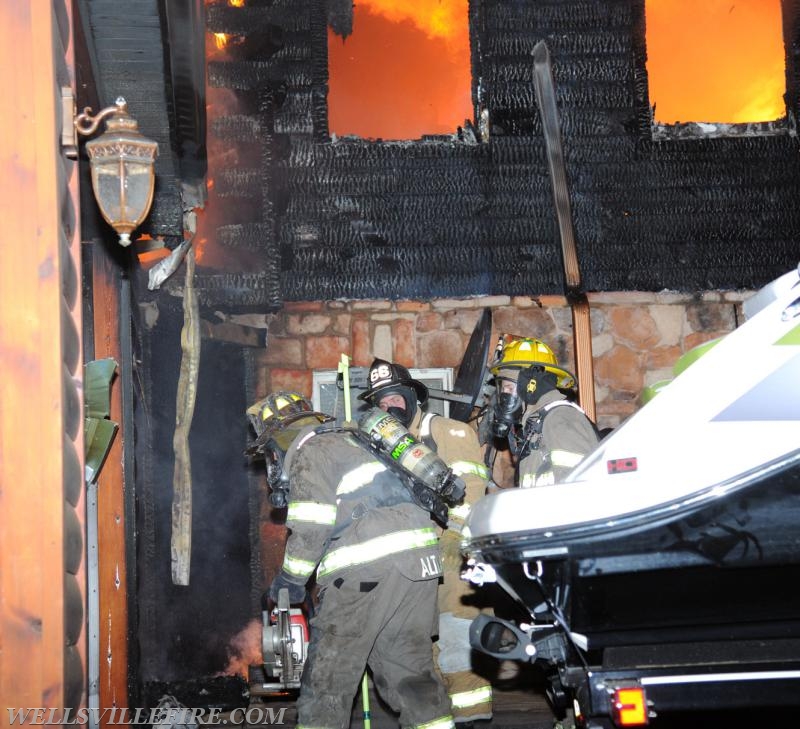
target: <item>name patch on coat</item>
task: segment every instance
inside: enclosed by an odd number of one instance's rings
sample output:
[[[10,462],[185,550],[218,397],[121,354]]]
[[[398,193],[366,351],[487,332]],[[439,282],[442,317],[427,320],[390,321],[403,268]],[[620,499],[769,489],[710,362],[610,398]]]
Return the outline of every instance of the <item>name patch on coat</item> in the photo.
[[[442,571],[436,555],[427,555],[429,556],[420,557],[421,569],[421,578],[441,575]]]

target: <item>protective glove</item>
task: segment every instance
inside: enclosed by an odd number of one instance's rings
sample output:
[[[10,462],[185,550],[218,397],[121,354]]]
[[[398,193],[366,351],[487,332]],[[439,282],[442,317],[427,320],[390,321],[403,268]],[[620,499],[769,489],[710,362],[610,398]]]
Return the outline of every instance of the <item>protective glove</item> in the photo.
[[[545,370],[539,366],[532,366],[522,370],[519,375],[518,382],[518,392],[523,401],[528,405],[533,405],[546,393],[557,388],[557,378],[555,374]]]
[[[269,590],[269,596],[270,600],[277,604],[279,591],[283,588],[287,588],[289,593],[289,600],[290,604],[302,603],[305,599],[306,591],[305,585],[301,585],[293,582],[285,572],[281,571],[274,579],[271,584]]]

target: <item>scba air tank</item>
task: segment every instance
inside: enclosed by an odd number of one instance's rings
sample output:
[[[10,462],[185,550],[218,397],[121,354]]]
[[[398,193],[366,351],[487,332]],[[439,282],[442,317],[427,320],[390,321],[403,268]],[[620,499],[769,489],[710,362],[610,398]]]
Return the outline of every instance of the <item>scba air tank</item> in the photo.
[[[418,440],[392,415],[377,408],[366,411],[359,421],[359,427],[370,439],[375,444],[406,470],[432,490],[439,492],[449,482],[450,472],[448,466],[433,450]]]

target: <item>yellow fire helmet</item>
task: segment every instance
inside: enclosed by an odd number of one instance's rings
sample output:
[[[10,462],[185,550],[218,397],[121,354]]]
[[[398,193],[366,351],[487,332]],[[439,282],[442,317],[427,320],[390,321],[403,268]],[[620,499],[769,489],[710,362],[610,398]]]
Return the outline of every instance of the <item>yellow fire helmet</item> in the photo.
[[[299,393],[288,391],[279,391],[271,394],[250,406],[246,413],[258,439],[245,453],[263,453],[266,446],[271,442],[285,452],[301,428],[314,423],[325,423],[334,419],[330,416],[314,411],[310,402]]]
[[[558,377],[557,387],[561,389],[573,389],[576,383],[573,375],[559,366],[553,350],[546,344],[540,340],[533,338],[514,338],[504,344],[497,352],[495,359],[490,366],[490,370],[495,376],[500,375],[502,370],[520,370],[537,364]]]
[[[314,411],[312,405],[299,393],[288,391],[281,391],[269,395],[250,406],[246,411],[248,415],[256,416],[263,423],[275,417],[285,417],[289,414]]]

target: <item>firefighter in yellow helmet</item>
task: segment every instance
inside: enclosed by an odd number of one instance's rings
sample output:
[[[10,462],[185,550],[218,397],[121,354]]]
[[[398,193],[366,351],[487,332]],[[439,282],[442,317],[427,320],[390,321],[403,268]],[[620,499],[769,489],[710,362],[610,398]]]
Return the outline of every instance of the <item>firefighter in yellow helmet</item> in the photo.
[[[490,681],[473,670],[472,653],[469,642],[469,626],[480,610],[469,597],[473,594],[472,586],[460,578],[462,559],[460,551],[460,531],[472,504],[486,493],[489,471],[482,462],[480,446],[475,431],[466,423],[422,410],[429,396],[425,384],[414,379],[403,365],[376,358],[368,370],[369,388],[358,397],[396,416],[408,429],[410,433],[434,450],[466,484],[466,494],[463,504],[449,510],[448,527],[442,532],[440,545],[443,557],[443,581],[439,588],[438,603],[440,614],[436,658],[451,699],[456,725],[492,719],[492,690]]]
[[[495,376],[497,388],[490,419],[494,436],[506,437],[516,462],[515,476],[517,485],[523,488],[548,485],[561,481],[598,443],[598,435],[595,426],[582,409],[564,394],[575,388],[575,377],[560,366],[551,348],[540,340],[533,338],[515,338],[498,346],[495,362],[489,368]]]
[[[353,700],[366,666],[370,666],[379,695],[397,712],[403,729],[454,729],[448,695],[433,663],[432,635],[437,616],[437,591],[441,565],[437,534],[428,513],[416,503],[402,477],[381,459],[351,431],[336,427],[329,417],[313,411],[307,400],[297,393],[279,392],[256,403],[246,411],[258,437],[246,453],[266,457],[271,488],[282,491],[287,512],[286,524],[290,531],[281,570],[271,583],[268,596],[276,603],[280,589],[288,589],[290,603],[303,602],[307,583],[314,575],[319,589],[317,612],[311,620],[311,636],[297,704],[297,727],[320,729],[340,729],[349,725]]]

